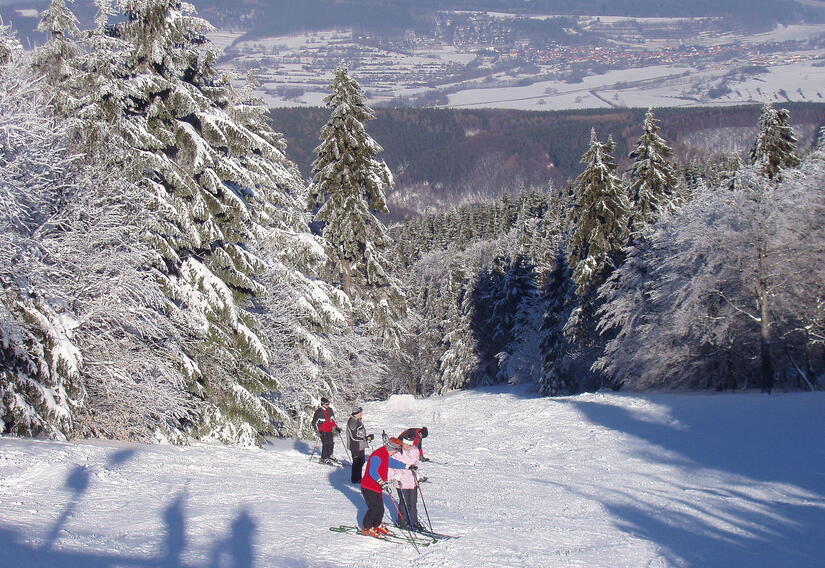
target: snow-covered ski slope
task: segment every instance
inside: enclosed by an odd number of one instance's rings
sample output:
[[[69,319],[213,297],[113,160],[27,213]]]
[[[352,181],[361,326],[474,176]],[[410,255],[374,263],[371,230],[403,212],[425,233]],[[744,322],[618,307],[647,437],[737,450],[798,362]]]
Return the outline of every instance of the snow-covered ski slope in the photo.
[[[262,450],[200,445],[177,447],[98,442],[62,443],[0,438],[0,566],[65,568],[132,567],[375,567],[402,566],[450,568],[485,567],[678,567],[820,568],[825,566],[825,393],[806,394],[640,395],[598,393],[558,399],[536,398],[521,390],[489,389],[418,400],[407,396],[365,405],[365,423],[379,441],[382,428],[393,434],[408,426],[429,426],[430,434],[423,447],[438,462],[423,465],[423,496],[435,530],[462,536],[422,549],[328,531],[330,525],[353,524],[365,511],[359,489],[349,483],[349,470],[309,463],[310,444],[277,439]],[[347,459],[339,440],[335,454]]]

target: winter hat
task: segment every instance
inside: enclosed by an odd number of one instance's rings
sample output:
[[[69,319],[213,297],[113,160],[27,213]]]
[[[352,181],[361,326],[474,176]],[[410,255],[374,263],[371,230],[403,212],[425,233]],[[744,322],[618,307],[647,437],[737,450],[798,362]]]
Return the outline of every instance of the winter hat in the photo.
[[[362,407],[359,406],[352,409],[351,415],[354,416],[362,412],[363,411]]]
[[[331,403],[330,402],[328,398],[322,397],[320,400],[320,401],[322,405]]]
[[[428,428],[425,426],[420,429],[420,433],[422,438],[426,438],[428,435]]]
[[[402,441],[397,438],[388,438],[386,445],[388,449],[393,450],[400,451],[402,448]]]

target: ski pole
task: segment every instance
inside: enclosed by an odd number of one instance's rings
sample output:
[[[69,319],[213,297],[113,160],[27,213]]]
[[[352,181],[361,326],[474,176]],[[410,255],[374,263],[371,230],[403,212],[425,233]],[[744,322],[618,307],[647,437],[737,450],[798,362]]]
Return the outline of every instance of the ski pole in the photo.
[[[403,489],[399,489],[399,501],[404,507],[406,514],[405,516],[408,529],[411,531],[415,525],[415,523],[419,523],[417,518],[413,520],[410,512],[407,500],[404,497]]]
[[[316,438],[311,454],[309,456],[308,461],[311,461],[318,447],[318,442]]]
[[[350,454],[348,446],[345,442],[342,435],[340,429],[338,433],[339,439],[340,439],[342,444],[345,448],[347,455],[350,460],[351,463],[352,461],[352,457]]]
[[[420,487],[420,483],[418,479],[417,472],[413,469],[413,475],[416,482],[416,486],[421,497],[422,504],[424,508],[430,530],[432,532],[434,532],[428,512],[425,500],[422,492]]]
[[[387,493],[396,510],[397,515],[401,515],[398,503],[397,502],[392,495],[391,490],[387,489]],[[407,530],[408,536],[408,540],[414,547],[417,553],[420,554],[420,551],[415,541],[411,531],[409,529]]]

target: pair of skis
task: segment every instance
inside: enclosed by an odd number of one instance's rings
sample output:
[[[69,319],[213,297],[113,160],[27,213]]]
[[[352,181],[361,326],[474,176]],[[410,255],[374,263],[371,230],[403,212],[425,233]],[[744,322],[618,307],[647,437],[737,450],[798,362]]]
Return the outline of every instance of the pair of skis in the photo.
[[[460,538],[457,536],[444,534],[431,531],[425,529],[423,530],[413,530],[412,533],[414,535],[419,535],[424,537],[433,539],[435,541],[455,539]]]
[[[365,535],[359,527],[347,525],[341,525],[337,527],[329,527],[331,531],[339,533],[349,533],[394,543],[399,544],[412,544],[424,547],[429,546],[438,542],[436,538],[422,533],[412,532],[398,533],[391,530],[389,533],[376,536]]]
[[[344,464],[336,459],[333,459],[329,462],[325,462],[320,460],[320,458],[314,457],[310,457],[309,461],[312,463],[316,463],[321,465],[325,465],[329,467],[333,467],[340,468],[344,467]]]
[[[329,527],[331,531],[339,533],[350,533],[395,543],[398,544],[412,544],[425,547],[436,543],[442,540],[453,539],[459,537],[426,531],[406,531],[399,533],[391,531],[387,534],[375,537],[363,534],[359,527],[347,525],[341,525],[337,527]]]

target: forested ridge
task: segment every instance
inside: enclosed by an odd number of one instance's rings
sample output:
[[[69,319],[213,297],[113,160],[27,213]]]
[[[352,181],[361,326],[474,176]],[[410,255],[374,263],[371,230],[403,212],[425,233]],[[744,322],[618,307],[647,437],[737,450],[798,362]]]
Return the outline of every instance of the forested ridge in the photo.
[[[385,147],[384,158],[396,174],[396,192],[418,191],[423,183],[444,202],[472,193],[493,197],[520,185],[528,187],[548,183],[562,184],[579,173],[581,155],[588,144],[591,126],[615,138],[617,159],[624,168],[629,164],[628,154],[638,135],[645,109],[594,109],[544,112],[486,109],[482,110],[448,109],[400,109],[378,108],[370,129]],[[727,151],[711,143],[712,133],[728,129],[747,130],[747,140],[755,136],[760,109],[757,104],[722,108],[657,108],[663,135],[673,146],[677,162],[685,164],[695,159],[716,158]],[[279,108],[270,110],[273,128],[284,133],[288,143],[286,153],[307,175],[325,112],[320,108]],[[815,133],[825,122],[825,103],[789,103],[780,106],[789,110],[793,124],[807,126],[806,131]],[[810,149],[814,141],[810,135],[799,139],[802,149]],[[393,213],[400,215],[416,212],[415,202]]]
[[[321,396],[345,405],[398,393],[430,395],[486,384],[525,383],[543,395],[558,396],[602,389],[706,389],[817,390],[825,380],[825,130],[814,128],[801,144],[793,120],[820,125],[822,108],[816,105],[719,110],[546,113],[396,110],[388,115],[411,127],[393,129],[370,106],[354,74],[343,61],[336,70],[323,109],[289,115],[314,142],[304,174],[287,153],[291,143],[253,93],[254,78],[237,87],[215,67],[217,56],[203,34],[209,24],[178,0],[126,0],[101,6],[93,27],[82,31],[65,0],[52,0],[39,25],[50,40],[27,54],[9,27],[0,26],[0,216],[0,433],[57,438],[98,437],[174,443],[203,440],[252,446],[266,434],[303,436]],[[386,227],[394,189],[420,162],[453,184],[450,206]],[[725,115],[752,135],[745,151],[681,153],[667,136],[683,116],[696,131]],[[547,139],[567,170],[562,179],[525,175],[525,164],[547,150]],[[474,195],[464,205],[457,190]]]

